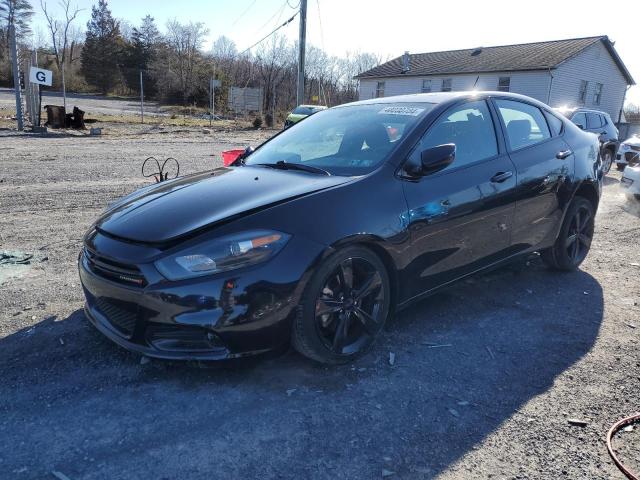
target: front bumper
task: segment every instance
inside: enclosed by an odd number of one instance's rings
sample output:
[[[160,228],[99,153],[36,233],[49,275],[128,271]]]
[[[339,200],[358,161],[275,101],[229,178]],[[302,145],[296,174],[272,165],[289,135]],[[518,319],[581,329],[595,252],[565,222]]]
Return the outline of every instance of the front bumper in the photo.
[[[633,149],[629,149],[625,150],[619,149],[616,155],[615,162],[620,165],[636,165],[640,163],[640,151]]]
[[[102,266],[122,269],[122,257],[127,257],[127,244],[108,238],[92,239],[91,247],[102,246],[109,252],[124,250],[121,258],[117,259],[85,248],[79,258],[79,273],[86,300],[85,311],[89,320],[100,332],[119,345],[129,350],[151,357],[178,360],[222,360],[254,355],[281,348],[289,341],[291,320],[310,272],[309,268],[323,250],[319,245],[292,238],[287,246],[272,260],[255,267],[212,276],[175,282],[167,281],[153,270],[152,264],[134,266],[145,280],[143,285],[136,284],[134,274],[114,276],[103,270]]]
[[[629,195],[640,195],[640,167],[636,166],[637,167],[630,167],[626,169],[621,180],[620,185],[625,193]]]

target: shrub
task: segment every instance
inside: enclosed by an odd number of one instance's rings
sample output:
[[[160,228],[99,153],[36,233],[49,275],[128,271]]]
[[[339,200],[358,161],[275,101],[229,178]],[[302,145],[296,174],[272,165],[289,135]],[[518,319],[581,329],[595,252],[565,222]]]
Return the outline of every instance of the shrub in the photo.
[[[261,116],[257,116],[253,121],[253,127],[257,129],[261,128],[263,121]]]

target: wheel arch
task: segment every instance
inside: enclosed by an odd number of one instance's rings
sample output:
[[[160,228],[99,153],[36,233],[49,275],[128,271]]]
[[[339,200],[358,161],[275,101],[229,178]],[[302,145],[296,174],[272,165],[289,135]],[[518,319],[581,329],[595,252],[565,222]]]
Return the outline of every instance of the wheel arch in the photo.
[[[361,234],[348,237],[340,240],[331,245],[331,251],[333,252],[339,249],[352,246],[360,246],[371,250],[383,263],[389,276],[391,295],[391,302],[392,308],[396,307],[400,298],[400,278],[396,261],[387,247],[387,242],[379,236],[367,234]]]
[[[578,196],[585,198],[590,201],[594,208],[594,212],[597,211],[600,197],[600,191],[597,185],[594,181],[588,179],[580,182],[578,186],[571,194],[567,196],[567,200],[562,204],[562,217],[555,230],[552,238],[554,242],[560,233],[561,229],[566,217],[566,215],[575,197]]]
[[[591,182],[587,181],[583,181],[578,187],[572,196],[572,200],[577,196],[583,197],[590,201],[594,208],[594,213],[597,209],[599,204],[600,196],[598,188]],[[565,212],[566,215],[566,209]]]

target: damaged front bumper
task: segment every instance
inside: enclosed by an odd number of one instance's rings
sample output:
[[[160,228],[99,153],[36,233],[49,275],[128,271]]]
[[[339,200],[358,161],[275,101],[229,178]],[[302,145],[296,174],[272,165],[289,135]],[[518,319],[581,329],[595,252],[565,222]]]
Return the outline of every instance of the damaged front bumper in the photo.
[[[299,242],[284,250],[273,260],[257,267],[188,280],[172,282],[166,280],[155,269],[152,262],[137,264],[131,262],[131,249],[141,249],[110,238],[94,238],[85,247],[79,257],[79,273],[86,300],[85,311],[90,322],[102,333],[117,344],[129,350],[151,357],[178,360],[222,360],[254,355],[281,348],[289,342],[291,321],[308,275],[308,268],[322,251],[319,246],[306,242]],[[139,250],[132,255],[142,258],[150,257]],[[114,259],[113,252],[121,253]]]

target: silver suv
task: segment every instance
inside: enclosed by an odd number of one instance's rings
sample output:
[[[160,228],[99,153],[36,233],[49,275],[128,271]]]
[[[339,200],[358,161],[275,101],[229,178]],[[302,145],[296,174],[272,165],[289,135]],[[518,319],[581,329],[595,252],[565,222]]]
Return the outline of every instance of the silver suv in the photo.
[[[596,110],[584,108],[575,108],[573,109],[554,109],[568,118],[581,129],[598,135],[600,142],[603,173],[608,174],[619,146],[619,132],[608,113]]]

